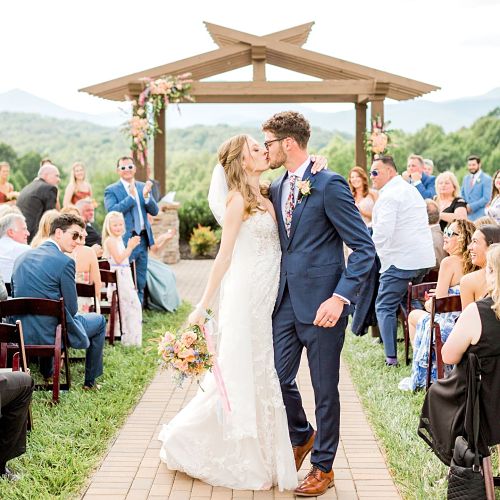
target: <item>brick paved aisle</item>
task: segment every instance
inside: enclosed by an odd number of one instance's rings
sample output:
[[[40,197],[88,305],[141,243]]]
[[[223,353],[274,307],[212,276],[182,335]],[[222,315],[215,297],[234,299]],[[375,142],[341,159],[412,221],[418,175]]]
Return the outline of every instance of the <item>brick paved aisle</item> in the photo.
[[[239,491],[218,487],[212,487],[179,472],[169,471],[158,457],[160,445],[157,437],[162,424],[168,422],[197,392],[197,384],[186,385],[183,389],[174,389],[169,376],[165,373],[158,373],[114,441],[98,470],[94,473],[82,498],[86,500],[121,500],[164,499],[179,500],[196,499],[200,500],[253,499],[294,498],[293,493],[274,491]],[[385,499],[400,498],[373,433],[368,423],[346,367],[341,366],[340,389],[342,410],[341,419],[341,441],[334,465],[335,475],[335,488],[330,489],[322,498],[343,500],[376,498]],[[201,294],[200,283],[205,283],[212,261],[183,261],[173,266],[182,298],[195,304]],[[306,362],[304,357],[299,373],[299,383],[306,411],[314,424],[314,399]],[[298,477],[303,477],[307,471],[309,463],[307,458]]]

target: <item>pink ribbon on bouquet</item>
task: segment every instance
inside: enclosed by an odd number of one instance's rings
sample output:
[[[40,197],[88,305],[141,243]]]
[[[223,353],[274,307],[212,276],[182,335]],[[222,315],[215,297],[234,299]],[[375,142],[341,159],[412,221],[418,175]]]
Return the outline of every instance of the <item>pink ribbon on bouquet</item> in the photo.
[[[212,325],[213,319],[212,319],[202,326],[202,330],[207,343],[208,350],[212,354],[214,362],[213,363],[213,369],[212,369],[215,379],[217,389],[223,405],[224,410],[228,413],[231,412],[231,409],[229,400],[219,364],[218,364],[215,346],[213,338],[212,329]]]

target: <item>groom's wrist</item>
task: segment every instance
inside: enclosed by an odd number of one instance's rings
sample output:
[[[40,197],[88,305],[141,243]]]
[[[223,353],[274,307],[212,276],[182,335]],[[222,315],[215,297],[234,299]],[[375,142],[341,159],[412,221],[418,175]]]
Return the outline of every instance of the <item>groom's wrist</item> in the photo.
[[[334,293],[332,296],[337,298],[346,305],[350,305],[351,304],[350,300],[349,300],[341,295]]]

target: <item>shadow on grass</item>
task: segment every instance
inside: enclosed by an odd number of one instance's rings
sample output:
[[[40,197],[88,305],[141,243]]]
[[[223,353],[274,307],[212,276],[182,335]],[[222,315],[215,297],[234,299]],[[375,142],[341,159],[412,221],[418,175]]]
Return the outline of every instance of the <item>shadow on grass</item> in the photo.
[[[104,375],[97,381],[103,386],[99,392],[82,391],[84,362],[71,365],[72,390],[61,393],[59,405],[50,405],[51,391],[35,392],[33,398],[33,408],[34,430],[29,434],[26,454],[8,463],[13,469],[22,475],[22,479],[14,484],[0,479],[0,498],[8,500],[27,499],[36,500],[78,498],[79,491],[85,483],[89,475],[98,464],[113,438],[155,374],[158,367],[156,349],[146,349],[149,344],[148,339],[158,336],[166,330],[180,328],[191,308],[190,304],[184,303],[176,313],[145,313],[147,323],[143,325],[143,348],[124,347],[118,342],[112,347],[106,345],[104,356]]]

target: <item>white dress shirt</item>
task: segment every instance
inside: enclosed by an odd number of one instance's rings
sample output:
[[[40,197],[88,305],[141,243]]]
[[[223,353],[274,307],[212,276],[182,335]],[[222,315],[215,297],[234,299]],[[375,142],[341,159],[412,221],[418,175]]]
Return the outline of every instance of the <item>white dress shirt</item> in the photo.
[[[136,188],[135,192],[136,190],[135,196],[130,195],[130,188],[131,184],[128,182],[121,179],[121,181],[124,187],[128,194],[134,198],[138,209],[139,217],[139,221],[141,229],[141,231],[145,229],[145,225],[144,220],[142,213],[138,191],[137,185],[135,186]],[[146,199],[145,197],[145,203],[149,203],[150,197],[149,195]]]
[[[379,191],[380,195],[374,206],[372,223],[373,233],[373,239],[381,264],[380,273],[384,272],[392,265],[401,270],[415,270],[435,267],[436,262],[431,231],[428,225],[428,219],[425,202],[417,189],[406,182],[398,175],[392,179]]]
[[[285,220],[285,207],[286,203],[290,190],[290,182],[289,180],[291,175],[295,175],[298,181],[302,180],[303,176],[309,165],[310,161],[311,161],[309,156],[306,161],[293,173],[288,172],[288,178],[284,181],[283,186],[281,201],[281,208],[282,212],[283,220]],[[294,190],[295,198],[295,204],[297,203],[299,187],[296,181]]]
[[[10,283],[13,269],[15,261],[18,257],[31,248],[29,245],[18,242],[6,235],[0,238],[0,270],[4,283]]]

